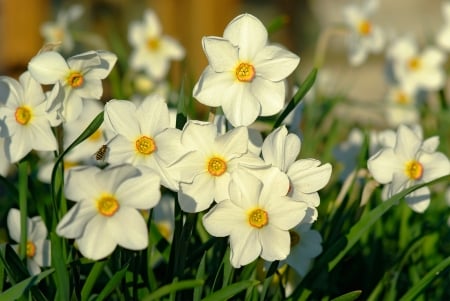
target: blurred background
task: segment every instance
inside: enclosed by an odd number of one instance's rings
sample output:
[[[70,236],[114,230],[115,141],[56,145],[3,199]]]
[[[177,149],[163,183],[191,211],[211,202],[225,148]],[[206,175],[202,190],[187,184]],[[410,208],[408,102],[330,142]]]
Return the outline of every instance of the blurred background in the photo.
[[[92,43],[92,50],[100,46],[111,49],[112,42],[129,48],[126,36],[129,22],[142,19],[144,9],[148,7],[156,11],[162,23],[164,33],[172,36],[179,40],[186,49],[186,60],[180,70],[189,74],[196,79],[207,64],[201,45],[201,38],[206,35],[214,35],[221,36],[226,24],[241,12],[248,12],[254,14],[267,26],[278,20],[283,25],[270,37],[271,41],[281,43],[302,58],[298,71],[300,78],[311,70],[314,51],[319,35],[324,29],[342,21],[342,9],[344,5],[359,1],[327,0],[174,0],[86,0],[79,1],[23,0],[12,1],[0,0],[0,75],[17,76],[25,70],[28,62],[39,50],[44,43],[39,29],[43,22],[55,19],[58,11],[76,3],[83,4],[85,10],[78,26],[102,38],[85,36],[86,44]],[[369,60],[359,68],[352,67],[347,63],[345,38],[337,36],[331,39],[327,49],[324,67],[331,76],[338,79],[332,84],[336,92],[343,91],[352,98],[367,98],[377,101],[384,95],[383,54],[369,56]],[[442,1],[436,0],[400,0],[394,1],[380,0],[378,11],[372,19],[390,34],[413,33],[422,44],[432,39],[431,35],[443,24]]]

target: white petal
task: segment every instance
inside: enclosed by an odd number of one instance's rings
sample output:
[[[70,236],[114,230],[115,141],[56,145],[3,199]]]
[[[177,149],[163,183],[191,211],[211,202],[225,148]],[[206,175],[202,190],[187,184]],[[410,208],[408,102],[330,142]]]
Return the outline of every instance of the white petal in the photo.
[[[290,251],[290,236],[288,231],[284,231],[276,227],[268,225],[260,229],[260,235],[262,248],[261,257],[266,260],[270,261],[281,260],[285,259],[288,255]]]
[[[151,171],[146,172],[146,173],[139,176],[130,178],[123,181],[117,189],[115,194],[118,199],[120,203],[126,206],[138,209],[149,209],[154,207],[159,201],[161,197],[160,186],[160,180],[158,175]]]
[[[261,77],[256,77],[251,84],[251,93],[255,96],[259,103],[261,107],[261,111],[258,115],[265,116],[270,116],[276,114],[281,111],[284,105],[286,96],[286,81],[274,82],[265,79]],[[242,97],[241,101],[245,101],[245,97]]]
[[[16,242],[20,242],[21,233],[20,224],[21,226],[20,217],[20,213],[19,209],[11,208],[8,213],[7,218],[7,225],[10,237]]]
[[[93,219],[98,213],[96,209],[93,204],[88,201],[86,202],[80,202],[75,204],[63,217],[59,222],[56,229],[57,234],[70,239],[75,238],[80,238],[83,234],[85,232],[85,228],[89,221]]]
[[[423,213],[428,207],[430,203],[430,191],[428,187],[423,187],[416,190],[405,197],[405,199],[409,207],[413,210],[418,213]]]
[[[225,29],[223,37],[228,40],[233,44],[239,46],[239,57],[243,60],[250,60],[267,44],[268,34],[266,28],[259,19],[249,14],[241,14],[232,20]]]
[[[163,98],[157,96],[155,97],[148,97],[144,99],[140,106],[136,108],[136,117],[139,123],[141,133],[152,136],[152,137],[160,132],[165,129],[169,127],[169,111],[166,103]]]
[[[259,205],[259,203],[262,187],[263,189],[263,183],[253,175],[249,173],[242,169],[234,171],[231,176],[232,180],[229,186],[230,198],[233,203],[242,208],[246,210],[253,208]]]
[[[432,154],[424,153],[420,156],[419,161],[423,166],[424,170],[422,179],[424,182],[428,182],[443,176],[450,174],[450,162],[446,156],[442,153],[437,152]]]
[[[255,64],[256,74],[266,79],[274,82],[283,80],[287,78],[297,67],[300,61],[299,57],[290,51],[286,50],[279,46],[273,45],[268,45],[259,51],[254,59],[253,63]]]
[[[107,220],[109,219],[102,216],[98,215],[91,220],[86,226],[85,230],[82,236],[75,241],[78,243],[79,251],[86,257],[93,260],[98,260],[106,257],[112,253],[117,245],[110,233],[110,229],[107,228]]]
[[[115,100],[113,99],[106,103],[105,107],[104,116],[105,127],[115,132],[116,133],[126,137],[131,140],[135,139],[137,135],[139,135],[140,131],[135,117],[136,113],[136,107],[132,102],[123,100]]]
[[[188,152],[185,148],[181,143],[181,136],[182,132],[180,130],[173,128],[168,128],[154,137],[158,149],[155,154],[164,162],[168,165],[169,164],[173,163],[178,160]]]
[[[65,77],[69,71],[69,68],[65,60],[62,55],[57,52],[53,51],[47,51],[39,54],[31,59],[28,65],[28,69],[33,77],[42,84],[53,84],[60,80],[64,80]]]
[[[249,264],[258,257],[261,253],[262,248],[259,239],[259,232],[251,227],[242,227],[244,228],[237,229],[231,233],[230,238],[230,245],[231,251],[230,256],[230,260],[233,267],[238,268],[243,265]]]
[[[234,46],[227,40],[222,38],[216,37],[203,37],[202,42],[204,51],[207,56],[210,65],[212,69],[216,72],[229,72],[233,70],[235,66],[239,63],[238,52],[238,47]]]
[[[229,236],[233,229],[241,227],[246,227],[248,224],[246,220],[246,215],[242,208],[238,207],[232,202],[228,200],[224,200],[216,205],[206,213],[203,217],[203,224],[206,230],[213,236],[218,237],[222,237]]]
[[[131,208],[123,207],[115,213],[113,217],[107,219],[106,226],[112,239],[119,245],[130,250],[142,250],[148,246],[148,233],[146,224],[142,215],[136,210]]]
[[[251,93],[250,88],[247,83],[237,83],[228,89],[228,90],[220,92],[229,100],[221,104],[224,113],[226,117],[232,125],[236,127],[242,125],[247,126],[254,122],[259,115],[261,110],[261,106],[257,97]]]
[[[295,162],[291,165],[287,173],[290,179],[294,190],[298,190],[304,193],[310,193],[315,192],[321,189],[328,183],[331,176],[332,169],[331,164],[327,163],[321,166],[317,166],[321,163],[319,161],[312,159],[303,159]],[[312,161],[317,162],[315,167],[311,167],[306,166],[309,165],[307,161]]]
[[[381,150],[369,159],[367,163],[368,168],[370,172],[377,182],[382,184],[386,184],[392,181],[394,171],[394,167],[398,166],[402,162],[398,162],[398,158],[395,154],[392,148],[388,148]]]
[[[301,222],[304,217],[306,213],[307,204],[302,202],[293,201],[293,200],[287,197],[280,197],[276,198],[273,198],[271,202],[266,203],[266,207],[265,207],[268,212],[269,218],[269,224],[282,230],[288,230],[294,227]]]
[[[43,239],[38,241],[34,241],[34,243],[36,247],[36,252],[34,256],[33,255],[33,259],[39,266],[43,267],[47,267],[51,265],[51,245],[49,240],[48,240]]]
[[[228,159],[232,159],[241,155],[247,152],[248,144],[249,143],[248,138],[248,131],[246,127],[238,127],[233,129],[222,135],[218,136],[215,140],[215,145],[216,151],[224,155]]]
[[[228,94],[224,93],[229,89],[234,89],[235,81],[232,72],[225,72],[217,73],[213,70],[211,66],[207,66],[201,75],[199,80],[194,87],[193,91],[193,95],[199,102],[208,106],[217,107],[222,105],[227,100]]]
[[[213,150],[212,145],[217,136],[217,128],[212,124],[204,123],[202,124],[190,121],[185,126],[182,133],[181,140],[182,144],[186,146],[188,150],[199,150],[203,153],[211,153]]]
[[[214,179],[208,174],[200,174],[195,177],[193,182],[190,184],[180,183],[180,189],[178,193],[178,197],[180,206],[183,211],[192,213],[202,211],[208,208],[212,204],[214,196]]]
[[[73,168],[69,170],[65,180],[64,193],[67,198],[73,201],[87,200],[92,199],[98,196],[100,190],[99,190],[96,179],[97,179],[97,175],[100,171],[100,169],[93,167],[89,167],[79,167]]]

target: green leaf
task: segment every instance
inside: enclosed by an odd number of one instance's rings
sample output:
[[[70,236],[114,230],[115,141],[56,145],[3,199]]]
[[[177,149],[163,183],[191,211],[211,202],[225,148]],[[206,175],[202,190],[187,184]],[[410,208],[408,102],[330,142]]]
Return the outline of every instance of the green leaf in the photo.
[[[54,269],[49,269],[37,275],[33,276],[30,277],[18,283],[7,290],[1,293],[0,294],[0,300],[15,300],[19,298],[25,294],[27,290],[29,290],[32,286],[36,285],[43,279],[49,275],[54,272]]]
[[[400,301],[405,301],[414,300],[417,295],[433,280],[445,269],[450,265],[450,256],[449,256],[436,266],[430,271],[417,283],[409,290],[404,294]]]
[[[240,292],[250,287],[255,286],[260,283],[259,281],[255,280],[246,280],[232,284],[213,293],[206,297],[207,298],[202,299],[202,301],[213,301],[228,300]]]
[[[191,288],[201,286],[205,283],[203,282],[205,281],[198,279],[194,280],[186,280],[172,283],[161,287],[157,290],[148,295],[140,301],[149,301],[158,299],[164,296],[177,291]]]
[[[91,269],[91,270],[81,291],[81,300],[88,300],[92,290],[98,278],[103,271],[104,268],[106,264],[106,261],[99,261],[95,263]]]
[[[326,258],[326,254],[335,254],[336,250],[342,249],[343,246],[345,246],[341,252],[328,264],[328,271],[332,270],[337,264],[358,241],[366,233],[370,230],[370,229],[381,217],[387,211],[400,200],[404,198],[405,196],[419,188],[450,179],[450,175],[448,175],[437,179],[428,183],[424,183],[411,187],[400,192],[381,204],[364,216],[352,227],[347,235],[338,241],[324,254],[324,258]]]
[[[97,297],[96,301],[100,301],[105,299],[114,289],[116,289],[125,275],[128,269],[129,264],[126,264],[123,268],[114,274]]]
[[[75,139],[73,143],[58,156],[54,165],[52,172],[51,180],[52,196],[54,199],[55,204],[56,202],[55,198],[57,193],[58,189],[55,185],[56,174],[58,169],[59,163],[61,163],[65,155],[76,146],[89,137],[100,127],[103,122],[104,117],[103,112],[100,112],[88,126],[80,135],[79,137]]]
[[[285,109],[280,115],[275,122],[273,128],[274,129],[281,125],[283,121],[296,106],[297,106],[314,84],[317,74],[318,71],[317,68],[313,68],[304,81],[300,86],[298,90],[286,107]]]
[[[63,258],[62,245],[64,243],[62,238],[53,233],[50,233],[51,247],[51,254],[52,266],[55,270],[54,278],[58,292],[58,298],[61,300],[70,300],[70,290],[69,277],[67,267],[65,262],[65,258]]]
[[[353,301],[357,299],[362,293],[362,291],[360,290],[356,290],[342,295],[338,297],[332,299],[331,301]]]
[[[202,280],[207,277],[205,277],[205,273],[206,269],[205,270],[206,260],[206,253],[204,253],[197,270],[196,276],[196,280]],[[194,301],[198,301],[202,298],[201,297],[203,290],[203,286],[199,286],[195,288],[194,289],[193,299]]]

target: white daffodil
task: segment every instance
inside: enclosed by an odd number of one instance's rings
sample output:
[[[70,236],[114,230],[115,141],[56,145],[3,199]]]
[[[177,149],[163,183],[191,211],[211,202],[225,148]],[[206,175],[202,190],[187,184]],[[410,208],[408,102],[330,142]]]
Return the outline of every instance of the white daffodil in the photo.
[[[33,77],[40,83],[45,85],[52,84],[62,87],[61,92],[55,97],[50,99],[47,109],[54,109],[58,110],[65,121],[74,121],[82,112],[82,99],[100,99],[103,93],[103,89],[101,80],[107,77],[114,65],[117,59],[116,55],[107,51],[99,50],[97,51],[90,51],[70,57],[66,61],[62,55],[57,52],[53,51],[42,52],[32,58],[28,65],[28,69]]]
[[[0,77],[0,136],[6,139],[5,144],[6,159],[12,163],[18,162],[32,150],[52,151],[57,149],[57,142],[53,133],[51,127],[60,124],[56,112],[46,112],[46,97],[40,84],[32,78],[27,71],[20,76],[19,81],[5,76]]]
[[[0,157],[4,159],[2,160],[0,160],[0,175],[4,177],[5,177],[9,174],[11,166],[11,163],[7,160],[6,151],[6,143],[5,145],[6,139],[0,136]]]
[[[331,176],[332,166],[328,163],[321,165],[320,161],[313,159],[302,159],[296,160],[301,148],[301,142],[297,135],[293,134],[289,134],[285,126],[281,126],[268,135],[264,141],[262,148],[262,155],[265,162],[276,167],[281,171],[287,174],[290,181],[290,187],[289,194],[293,199],[305,202],[314,210],[320,203],[320,198],[317,191],[323,188],[328,182]],[[313,220],[317,214],[313,214]]]
[[[209,64],[203,72],[199,80],[194,87],[193,95],[200,103],[213,107],[221,106],[226,117],[233,126],[249,125],[255,121],[258,116],[267,116],[276,114],[282,109],[285,102],[287,85],[285,80],[298,66],[300,59],[297,55],[279,46],[268,43],[268,33],[261,21],[249,14],[242,14],[231,21],[226,28],[222,37],[204,37],[202,41],[204,51],[207,57]]]
[[[348,40],[349,53],[348,56],[349,60],[352,65],[361,65],[367,58],[369,53],[376,53],[381,51],[385,43],[385,38],[383,32],[380,27],[375,24],[371,21],[371,18],[378,5],[378,0],[367,0],[361,5],[352,4],[345,7],[343,12],[345,20],[344,20],[350,30],[350,34]]]
[[[158,95],[146,97],[138,107],[130,101],[120,100],[110,100],[105,106],[104,120],[106,129],[110,131],[115,136],[107,142],[108,150],[105,159],[108,163],[115,164],[128,163],[138,167],[149,167],[156,171],[161,177],[161,184],[166,187],[173,190],[178,190],[178,184],[175,177],[168,171],[167,166],[177,160],[186,153],[180,143],[181,131],[175,128],[170,127],[170,120],[168,108],[163,98]]]
[[[306,275],[314,258],[321,254],[322,250],[322,238],[321,234],[317,231],[311,229],[311,223],[301,223],[289,231],[291,240],[291,250],[289,255],[286,259],[286,263],[291,267],[302,277]]]
[[[27,218],[27,243],[26,247],[27,267],[30,275],[38,275],[41,271],[41,267],[46,267],[50,266],[51,258],[51,251],[50,242],[47,238],[47,229],[40,216],[37,216],[32,218]],[[20,242],[21,232],[20,211],[13,208],[9,210],[7,218],[7,224],[10,236],[15,242]],[[19,245],[13,245],[12,247],[18,252]]]
[[[389,125],[393,127],[397,127],[401,124],[415,124],[420,120],[419,111],[417,105],[417,91],[411,89],[411,86],[408,87],[392,86],[387,93],[385,109],[386,115],[386,120]]]
[[[289,188],[289,179],[280,172],[276,182],[265,181],[264,184],[251,174],[242,171],[231,175],[232,180],[229,186],[229,198],[215,205],[203,218],[203,225],[210,234],[217,237],[229,236],[231,252],[230,260],[233,267],[237,268],[250,263],[260,256],[266,261],[285,260],[290,251],[290,240],[289,230],[296,226],[304,217],[307,205],[293,200],[287,196]]]
[[[152,208],[159,202],[161,196],[160,189],[160,181],[158,176],[150,170],[143,172],[130,165],[118,165],[101,169],[94,167],[82,167],[71,169],[66,177],[64,190],[66,197],[76,203],[59,222],[56,230],[58,235],[75,240],[83,256],[95,260],[101,259],[112,253],[117,245],[133,250],[140,250],[148,247],[148,231],[144,218],[139,211]]]
[[[450,51],[450,2],[446,1],[441,4],[441,8],[443,13],[444,20],[444,24],[438,32],[436,36],[436,42],[439,47],[447,52]]]
[[[387,51],[387,57],[392,65],[393,74],[398,83],[410,91],[421,89],[434,91],[442,88],[445,82],[445,72],[444,68],[445,56],[443,52],[434,46],[429,46],[420,53],[416,42],[411,36],[404,36],[394,41]]]
[[[225,199],[229,198],[228,189],[232,173],[239,169],[256,168],[262,168],[267,167],[261,159],[255,154],[248,151],[249,140],[248,135],[248,131],[246,127],[239,127],[221,135],[218,134],[216,125],[208,123],[204,123],[196,121],[190,121],[185,126],[181,138],[182,147],[190,152],[171,166],[180,174],[180,182],[178,194],[178,198],[181,208],[187,212],[198,212],[206,209],[211,205],[213,201],[219,202]]]
[[[420,183],[428,182],[450,173],[450,163],[447,157],[442,153],[436,151],[439,141],[438,137],[431,137],[424,141],[412,130],[405,126],[401,125],[397,131],[395,146],[383,148],[369,159],[367,163],[369,170],[377,182],[388,185],[386,192],[389,197],[407,188]],[[429,205],[430,201],[430,191],[428,187],[422,187],[407,195],[405,199],[409,207],[415,211],[420,213],[425,211]]]
[[[130,24],[128,32],[128,39],[133,49],[130,59],[130,64],[133,69],[144,71],[153,78],[157,80],[161,80],[167,75],[170,65],[170,60],[180,60],[184,58],[185,54],[184,48],[173,38],[162,34],[162,28],[159,19],[153,10],[147,9],[144,14],[144,18],[143,22],[135,21]]]
[[[60,46],[63,52],[69,53],[73,50],[74,46],[74,42],[73,37],[69,29],[72,22],[80,18],[83,13],[83,5],[73,5],[64,10],[60,10],[57,15],[55,21],[49,21],[42,24],[40,28],[40,32],[44,39],[46,44],[53,44],[60,43]]]

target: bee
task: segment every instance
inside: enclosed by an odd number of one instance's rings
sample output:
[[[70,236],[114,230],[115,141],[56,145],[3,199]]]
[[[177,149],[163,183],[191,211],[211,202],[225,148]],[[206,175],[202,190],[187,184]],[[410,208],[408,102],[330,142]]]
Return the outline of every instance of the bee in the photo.
[[[104,161],[107,150],[108,152],[108,147],[105,143],[104,145],[102,145],[96,153],[95,155],[95,159],[98,161]]]

